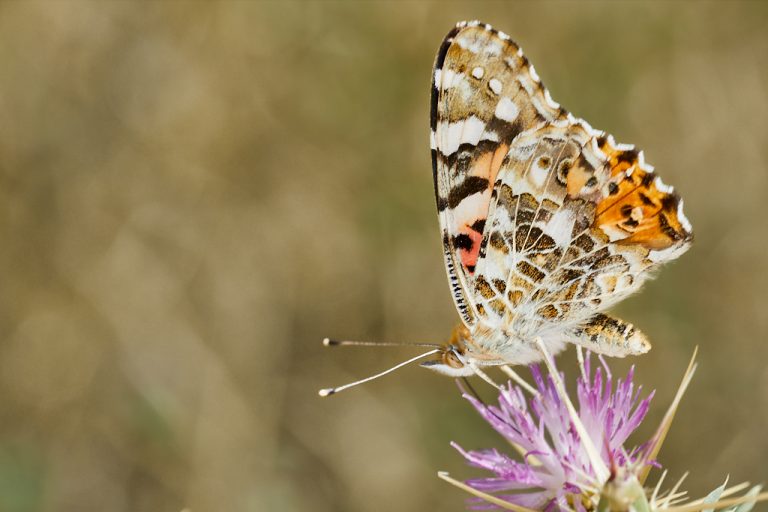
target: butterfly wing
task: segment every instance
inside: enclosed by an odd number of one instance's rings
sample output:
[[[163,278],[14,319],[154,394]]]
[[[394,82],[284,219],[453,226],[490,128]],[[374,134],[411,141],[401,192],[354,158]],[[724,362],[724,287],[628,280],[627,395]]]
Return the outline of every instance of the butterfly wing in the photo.
[[[480,23],[459,24],[444,40],[435,63],[432,94],[432,150],[436,197],[442,230],[446,266],[457,307],[468,328],[479,323],[524,337],[568,334],[574,337],[609,337],[633,330],[595,320],[595,314],[637,290],[653,268],[680,255],[691,245],[691,227],[682,210],[682,200],[654,174],[635,147],[615,143],[612,138],[570,115],[552,99],[523,53],[507,36]]]
[[[470,327],[478,321],[477,301],[474,296],[476,270],[493,188],[502,162],[513,141],[519,134],[540,124],[565,117],[566,112],[553,102],[540,84],[531,78],[535,73],[517,45],[504,34],[477,22],[462,23],[456,26],[444,39],[437,56],[433,73],[431,109],[431,143],[435,192],[443,239],[445,262],[454,301],[465,324]]]
[[[582,323],[637,290],[657,266],[678,256],[689,247],[692,237],[691,228],[682,211],[682,200],[654,174],[651,168],[644,163],[642,153],[631,147],[616,144],[613,139],[577,120],[549,123],[537,130],[523,134],[515,140],[499,171],[490,208],[487,241],[481,246],[476,289],[482,297],[488,323],[504,326],[523,337],[561,333],[570,325]]]

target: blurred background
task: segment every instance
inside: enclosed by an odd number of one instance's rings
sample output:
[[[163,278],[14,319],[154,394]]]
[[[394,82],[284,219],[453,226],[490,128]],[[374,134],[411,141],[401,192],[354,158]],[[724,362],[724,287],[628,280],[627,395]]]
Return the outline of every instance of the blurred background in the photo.
[[[593,125],[646,150],[646,158],[683,196],[697,236],[695,247],[615,311],[647,332],[655,347],[647,356],[611,364],[618,375],[636,362],[639,382],[658,393],[635,442],[646,441],[666,410],[695,345],[700,346],[700,367],[659,458],[674,480],[691,469],[686,488],[699,495],[730,479],[768,482],[768,243],[765,212],[768,198],[768,5],[760,2],[588,3],[89,2],[71,1],[0,3],[0,499],[1,511],[380,511],[463,510],[464,494],[436,478],[439,469],[461,478],[477,475],[448,444],[452,439],[471,449],[505,445],[461,398],[453,381],[415,367],[329,399],[318,398],[316,389],[366,376],[415,354],[407,348],[323,349],[323,336],[396,341],[444,341],[458,318],[448,292],[434,203],[428,143],[429,80],[434,54],[445,33],[459,20],[479,18],[509,33],[522,45],[555,99]],[[572,374],[573,349],[559,363]]]

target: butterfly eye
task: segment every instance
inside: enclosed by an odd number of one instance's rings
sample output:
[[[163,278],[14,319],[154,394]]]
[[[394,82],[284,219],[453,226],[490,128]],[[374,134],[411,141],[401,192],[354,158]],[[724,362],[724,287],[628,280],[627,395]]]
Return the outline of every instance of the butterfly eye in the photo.
[[[448,350],[450,351],[445,352],[443,358],[443,362],[450,367],[455,368],[463,368],[465,365],[456,355],[453,350]]]

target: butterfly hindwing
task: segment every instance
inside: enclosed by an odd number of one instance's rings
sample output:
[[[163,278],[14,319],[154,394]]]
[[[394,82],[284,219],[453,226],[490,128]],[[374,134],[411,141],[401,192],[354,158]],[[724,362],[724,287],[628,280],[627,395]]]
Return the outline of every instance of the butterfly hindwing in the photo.
[[[642,154],[629,146],[619,147],[609,138],[579,122],[566,121],[548,124],[538,130],[522,134],[513,144],[499,171],[490,208],[487,235],[481,248],[476,289],[488,322],[509,325],[513,331],[522,335],[542,335],[585,320],[637,290],[655,265],[685,250],[690,242],[690,233],[677,196],[657,178],[642,161]]]

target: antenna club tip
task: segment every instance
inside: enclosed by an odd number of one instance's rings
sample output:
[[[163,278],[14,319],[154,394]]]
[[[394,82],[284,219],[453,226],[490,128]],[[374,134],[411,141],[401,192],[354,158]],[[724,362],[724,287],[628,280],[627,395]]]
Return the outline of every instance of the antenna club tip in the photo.
[[[335,393],[335,389],[331,388],[326,388],[324,389],[320,389],[317,394],[321,397],[326,397],[331,395]]]
[[[323,345],[327,347],[328,346],[336,345],[338,344],[336,341],[326,337],[326,338],[323,339]]]

